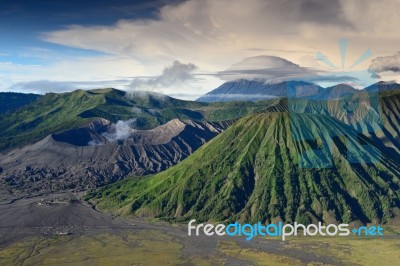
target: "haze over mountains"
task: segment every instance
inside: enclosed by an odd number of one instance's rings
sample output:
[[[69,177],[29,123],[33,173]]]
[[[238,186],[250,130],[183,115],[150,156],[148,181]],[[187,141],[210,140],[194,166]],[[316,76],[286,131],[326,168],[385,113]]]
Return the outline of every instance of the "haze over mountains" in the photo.
[[[238,101],[257,101],[279,97],[298,98],[302,98],[318,100],[325,100],[334,99],[345,95],[354,94],[362,91],[356,89],[346,84],[339,84],[331,87],[325,88],[312,83],[301,81],[287,81],[276,83],[269,83],[262,80],[237,80],[227,82],[196,100],[200,102],[215,102]],[[398,89],[400,87],[398,84],[394,83],[379,82],[368,87],[364,90],[371,92],[386,90]]]

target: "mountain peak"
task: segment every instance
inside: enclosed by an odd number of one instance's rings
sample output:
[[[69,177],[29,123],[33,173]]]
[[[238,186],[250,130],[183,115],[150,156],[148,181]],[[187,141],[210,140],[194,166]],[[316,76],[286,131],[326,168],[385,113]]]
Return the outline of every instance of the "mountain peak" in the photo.
[[[156,175],[141,179],[128,179],[124,184],[112,185],[89,196],[101,207],[107,206],[120,213],[180,221],[195,219],[199,221],[219,221],[274,222],[278,221],[291,222],[296,221],[306,223],[322,221],[328,223],[361,221],[362,223],[379,222],[389,219],[391,215],[390,208],[398,207],[399,189],[398,191],[400,164],[388,157],[381,158],[386,164],[381,164],[380,151],[371,140],[333,118],[327,116],[306,114],[270,113],[262,113],[241,119],[178,165]],[[371,144],[369,149],[361,148],[360,139]],[[358,160],[374,161],[374,164],[359,163],[353,164]],[[123,202],[119,200],[122,192],[126,196]],[[328,149],[324,144],[331,143]],[[334,140],[328,140],[328,136]]]
[[[204,102],[216,102],[239,101],[255,101],[266,100],[281,97],[320,97],[323,90],[323,88],[315,84],[303,81],[292,80],[275,83],[267,83],[263,80],[251,80],[241,79],[239,80],[226,82],[214,90],[197,99],[197,101]]]
[[[102,94],[115,93],[119,94],[123,94],[127,93],[125,91],[114,88],[101,88],[97,89],[87,90],[88,93]]]

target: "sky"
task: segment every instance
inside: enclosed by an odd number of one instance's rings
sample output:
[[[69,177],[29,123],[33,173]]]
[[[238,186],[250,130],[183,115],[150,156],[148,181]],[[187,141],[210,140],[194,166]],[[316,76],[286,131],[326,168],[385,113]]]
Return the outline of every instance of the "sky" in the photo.
[[[139,1],[117,0],[113,1],[99,0],[95,1],[79,0],[60,1],[44,0],[0,0],[0,91],[12,91],[40,93],[69,91],[80,88],[84,89],[110,87],[126,90],[145,90],[158,92],[182,99],[195,99],[228,81],[240,79],[257,79],[272,83],[288,80],[304,80],[327,86],[339,83],[347,83],[357,88],[361,88],[378,81],[400,81],[400,33],[398,29],[400,22],[400,0],[373,1],[369,0],[195,0],[161,0]]]

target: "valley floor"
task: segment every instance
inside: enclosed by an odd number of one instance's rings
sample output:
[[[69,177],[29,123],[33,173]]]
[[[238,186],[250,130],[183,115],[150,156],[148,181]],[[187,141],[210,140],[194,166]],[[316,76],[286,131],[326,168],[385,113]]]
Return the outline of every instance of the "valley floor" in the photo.
[[[187,236],[187,225],[171,225],[150,223],[136,219],[122,220],[96,211],[88,204],[79,199],[81,195],[72,194],[55,194],[36,198],[13,200],[4,200],[0,202],[0,265],[165,265],[362,265],[397,265],[400,260],[400,230],[396,227],[388,228],[384,237],[374,239],[349,237],[345,238],[293,237],[284,242],[276,238],[257,238],[247,242],[244,238],[226,237]]]

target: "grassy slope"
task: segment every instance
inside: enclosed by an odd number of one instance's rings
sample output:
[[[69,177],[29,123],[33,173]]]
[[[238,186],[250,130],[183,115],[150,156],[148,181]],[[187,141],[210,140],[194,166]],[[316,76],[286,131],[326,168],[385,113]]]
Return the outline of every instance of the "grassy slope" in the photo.
[[[269,110],[274,112],[279,111],[284,111],[294,113],[302,113],[321,114],[331,116],[336,118],[342,122],[352,126],[352,127],[373,139],[377,143],[386,146],[385,152],[395,156],[399,156],[400,148],[400,108],[398,107],[400,102],[400,90],[393,90],[389,91],[382,91],[378,93],[371,92],[369,93],[364,92],[353,95],[347,95],[337,99],[327,101],[323,100],[291,99],[282,99]]]
[[[86,121],[78,116],[79,114],[88,108],[92,108],[104,102],[104,98],[97,96],[89,96],[83,91],[75,91],[74,93],[66,94],[47,94],[34,103],[18,110],[2,116],[0,116],[0,130],[2,134],[0,141],[0,149],[4,149],[16,146],[33,141],[37,141],[47,135],[51,132],[55,132],[82,125]]]
[[[243,118],[178,165],[156,175],[144,178],[130,178],[104,188],[87,196],[101,208],[110,210],[123,214],[130,214],[179,221],[191,219],[219,221],[240,219],[250,222],[261,221],[286,221],[309,222],[317,220],[328,222],[345,221],[379,222],[390,219],[392,208],[400,206],[400,165],[389,158],[379,156],[379,148],[373,147],[369,153],[359,144],[359,140],[368,143],[369,139],[359,135],[356,131],[332,118],[324,116],[299,114],[290,116],[286,113],[266,113]],[[334,168],[301,168],[297,163],[300,159],[299,154],[318,146],[328,135],[335,138],[330,155],[324,159],[333,158]],[[348,148],[354,158],[362,158],[366,161],[377,160],[376,164],[351,164],[346,160]],[[311,151],[302,161],[325,163],[322,158]],[[316,141],[297,141],[292,137],[301,135],[305,138],[312,138]]]

